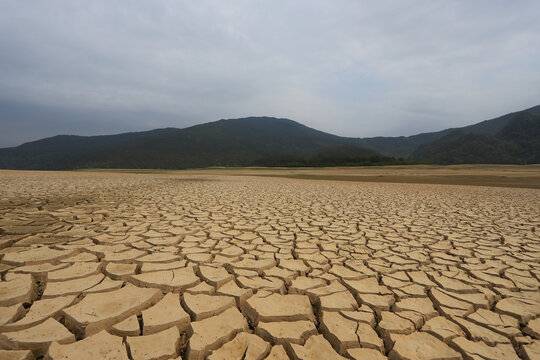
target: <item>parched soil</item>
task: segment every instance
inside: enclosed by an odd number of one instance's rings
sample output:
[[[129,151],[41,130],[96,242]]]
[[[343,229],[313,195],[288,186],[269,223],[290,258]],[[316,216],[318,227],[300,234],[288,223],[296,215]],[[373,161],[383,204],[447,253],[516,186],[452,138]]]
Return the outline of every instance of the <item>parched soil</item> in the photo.
[[[434,176],[448,176],[426,168],[416,175],[387,169],[368,175],[358,170],[298,170],[294,173],[267,174],[273,170],[216,170],[136,174],[99,172],[0,172],[0,359],[370,359],[540,359],[540,191],[533,188],[474,186],[358,181],[331,181],[333,176],[421,176],[423,171]],[[536,169],[499,171],[477,168],[464,175],[536,178]],[[309,180],[309,175],[326,181]]]
[[[347,167],[315,168],[212,168],[201,170],[187,170],[182,173],[221,174],[246,176],[279,177],[297,179],[367,182],[400,183],[431,184],[460,185],[540,189],[540,165],[452,165],[448,166],[428,165],[411,165],[409,166],[383,166]]]

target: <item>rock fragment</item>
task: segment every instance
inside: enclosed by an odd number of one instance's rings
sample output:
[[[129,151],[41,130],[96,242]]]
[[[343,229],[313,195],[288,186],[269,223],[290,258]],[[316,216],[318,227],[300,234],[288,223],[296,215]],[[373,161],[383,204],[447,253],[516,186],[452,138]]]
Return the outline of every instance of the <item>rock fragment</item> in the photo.
[[[322,359],[326,359],[345,360],[346,358],[337,354],[328,341],[321,335],[316,335],[309,338],[304,346],[295,344],[292,344],[292,351],[296,359],[315,360]]]
[[[0,360],[35,360],[35,358],[33,354],[30,350],[1,350],[0,348]]]
[[[0,282],[0,306],[7,306],[14,305],[18,303],[26,302],[31,301],[34,296],[35,292],[35,285],[32,276],[28,274],[29,275],[21,275],[11,280],[5,281]]]
[[[428,333],[422,332],[416,332],[411,334],[399,336],[397,337],[393,347],[389,354],[389,359],[394,360],[400,359],[437,360],[441,359],[448,360],[461,360],[461,355],[446,344]]]
[[[134,337],[127,337],[126,341],[129,353],[134,360],[150,360],[167,359],[176,356],[178,352],[178,348],[180,340],[180,334],[178,328],[172,327],[168,329],[154,334]]]
[[[537,339],[540,339],[540,317],[529,321],[524,329],[524,333],[525,333]]]
[[[264,359],[271,349],[270,345],[259,337],[255,335],[244,332],[237,334],[235,338],[216,350],[212,352],[210,356],[208,356],[208,360],[227,360],[231,359],[260,360]]]
[[[36,357],[43,356],[46,352],[52,342],[57,342],[61,344],[67,344],[75,341],[75,336],[56,320],[49,318],[48,320],[35,326],[22,330],[0,333],[0,345],[3,349],[20,350],[18,349],[31,350]]]
[[[219,287],[230,281],[234,277],[229,273],[228,273],[226,269],[222,267],[200,266],[199,270],[203,279],[207,281],[210,284],[214,286]]]
[[[72,295],[71,296],[59,297],[35,301],[31,306],[29,310],[23,318],[15,322],[5,325],[2,329],[2,331],[14,331],[24,329],[35,325],[51,317],[56,319],[59,317],[61,310],[70,305],[75,301],[76,297]]]
[[[132,315],[126,319],[116,324],[112,325],[111,329],[109,330],[111,334],[116,335],[121,337],[128,336],[135,336],[142,335],[141,332],[139,321],[136,315]]]
[[[70,344],[62,344],[58,342],[53,342],[49,348],[47,358],[51,360],[92,360],[96,359],[113,360],[128,360],[127,352],[121,337],[110,335],[104,330],[96,334],[86,338]]]
[[[532,344],[527,344],[523,345],[521,350],[520,353],[523,358],[527,360],[532,360],[540,358],[540,340],[536,340],[531,343]]]
[[[54,282],[47,283],[47,287],[46,287],[42,297],[44,299],[56,297],[61,296],[73,295],[77,295],[86,290],[90,289],[104,281],[105,277],[103,274],[99,273],[99,274],[90,275],[90,276],[78,279]]]
[[[68,267],[47,273],[47,281],[50,282],[60,281],[64,281],[86,277],[96,274],[100,271],[101,265],[100,263],[92,262],[77,262]]]
[[[272,347],[270,352],[268,356],[264,358],[266,359],[264,360],[280,360],[289,359],[289,358],[283,346],[281,345],[276,345]]]
[[[448,344],[452,338],[459,337],[464,337],[465,334],[459,325],[441,316],[439,316],[429,320],[423,325],[422,330],[431,334],[438,338]]]
[[[506,298],[501,300],[497,303],[495,307],[495,311],[516,317],[523,324],[527,323],[531,319],[538,316],[540,313],[540,302],[519,298]]]
[[[306,339],[313,335],[317,335],[317,330],[313,322],[305,320],[298,321],[289,321],[267,322],[259,322],[257,328],[255,329],[255,333],[267,341],[273,344],[278,344],[285,345],[293,343],[302,345],[305,343]]]
[[[315,319],[311,305],[308,297],[303,295],[286,295],[273,294],[266,296],[254,296],[248,299],[245,303],[245,312],[255,326],[259,321],[288,321],[307,320],[314,321]]]
[[[183,302],[192,319],[196,321],[201,320],[218,315],[229,308],[235,306],[235,301],[233,297],[216,295],[198,294],[191,294],[187,293],[183,295]]]
[[[112,325],[140,312],[144,309],[156,303],[161,297],[161,292],[156,289],[148,289],[138,288],[132,285],[128,285],[123,288],[104,294],[90,294],[78,303],[63,310],[66,325],[76,333],[80,335],[87,336],[97,333],[104,329],[109,329]]]
[[[153,306],[147,309],[142,311],[142,318],[144,325],[143,334],[146,335],[159,332],[175,325],[181,332],[185,332],[189,328],[190,318],[189,316],[180,305],[179,295],[172,293],[168,293],[157,303]]]
[[[192,267],[186,267],[188,268],[183,268],[145,273],[130,276],[129,281],[140,287],[157,288],[163,291],[171,292],[174,291],[182,291],[188,288],[197,285],[201,280],[196,276]]]
[[[126,280],[131,275],[135,274],[137,266],[136,264],[122,263],[108,263],[105,269],[105,273],[112,279],[117,280]]]
[[[21,303],[5,307],[0,307],[0,330],[4,330],[1,328],[6,324],[12,322],[15,318],[19,318],[23,313],[24,315],[24,308]]]
[[[188,360],[202,360],[208,355],[210,351],[218,348],[233,338],[238,333],[248,329],[248,325],[246,320],[242,314],[234,307],[228,309],[219,315],[191,323],[191,335],[188,346],[187,357]]]
[[[498,344],[494,346],[489,346],[481,341],[471,341],[463,337],[456,337],[450,341],[456,349],[462,354],[464,359],[468,360],[484,359],[499,359],[518,360],[519,358],[515,352],[511,344]]]

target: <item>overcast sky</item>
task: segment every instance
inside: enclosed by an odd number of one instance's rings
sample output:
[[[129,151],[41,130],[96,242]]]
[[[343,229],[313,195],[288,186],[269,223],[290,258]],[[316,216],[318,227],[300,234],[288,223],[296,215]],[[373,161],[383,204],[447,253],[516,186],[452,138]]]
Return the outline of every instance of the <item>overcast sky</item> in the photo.
[[[540,1],[479,1],[341,1],[337,0],[271,1],[178,1],[98,1],[42,1],[0,0],[0,147],[17,145],[23,142],[57,134],[105,134],[172,126],[181,127],[220,119],[263,115],[289,118],[324,131],[346,136],[407,135],[469,124],[540,104]]]

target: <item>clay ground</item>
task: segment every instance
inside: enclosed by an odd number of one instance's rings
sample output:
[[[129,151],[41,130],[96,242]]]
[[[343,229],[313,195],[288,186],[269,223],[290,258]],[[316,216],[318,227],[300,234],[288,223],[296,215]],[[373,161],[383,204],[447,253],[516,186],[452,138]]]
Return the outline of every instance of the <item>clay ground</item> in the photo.
[[[409,359],[540,359],[540,167],[472,167],[411,167],[328,169],[213,169],[186,171],[48,172],[0,171],[0,359],[169,359]],[[441,185],[436,182],[461,184],[494,186]]]
[[[540,189],[540,164],[523,166],[515,165],[462,165],[440,166],[435,165],[351,167],[313,168],[215,168],[176,171],[172,170],[114,170],[114,172],[125,173],[170,174],[249,176],[276,177],[299,179],[366,182],[403,183],[434,184],[525,188]],[[91,170],[92,172],[99,171],[109,172],[112,170]]]

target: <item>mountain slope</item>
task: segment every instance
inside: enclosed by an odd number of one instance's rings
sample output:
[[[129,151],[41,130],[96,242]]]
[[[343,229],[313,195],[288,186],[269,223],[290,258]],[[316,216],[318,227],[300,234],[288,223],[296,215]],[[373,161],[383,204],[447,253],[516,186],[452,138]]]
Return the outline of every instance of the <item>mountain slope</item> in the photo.
[[[494,135],[500,132],[510,121],[521,113],[526,112],[540,115],[540,105],[534,107],[521,111],[510,113],[493,119],[487,120],[471,125],[459,128],[451,128],[436,132],[423,133],[406,137],[380,137],[364,138],[360,140],[359,144],[385,155],[397,157],[410,157],[415,150],[421,145],[435,141],[457,130],[470,134]]]
[[[482,133],[467,133],[462,129],[454,131],[433,142],[421,145],[413,153],[412,158],[416,160],[444,164],[482,163],[503,164],[525,164],[540,163],[540,114],[526,111],[514,114],[493,136],[487,130]]]
[[[265,117],[253,117],[250,118],[222,120],[182,129],[169,128],[143,132],[104,136],[57,136],[25,144],[14,148],[0,149],[0,168],[27,169],[66,169],[96,167],[125,168],[181,168],[223,165],[250,165],[259,159],[282,154],[291,154],[306,155],[322,148],[357,143],[357,139],[341,137],[316,130],[290,120]]]
[[[359,166],[401,164],[410,163],[404,160],[397,160],[392,157],[386,157],[372,150],[350,144],[344,144],[331,147],[325,147],[311,153],[303,155],[299,154],[281,154],[263,158],[255,162],[254,165],[267,166],[285,166],[289,167],[306,166],[310,167],[331,166]]]
[[[386,163],[397,163],[388,156],[408,158],[413,160],[445,164],[458,163],[525,163],[538,162],[538,118],[540,114],[540,105],[532,108],[465,127],[403,137],[348,138],[325,133],[308,127],[291,120],[266,117],[255,117],[215,121],[182,129],[171,128],[104,136],[85,136],[61,135],[23,144],[17,147],[0,149],[0,168],[21,169],[47,169],[54,170],[84,168],[166,168],[174,169],[213,166],[237,166],[275,164],[338,165]]]

